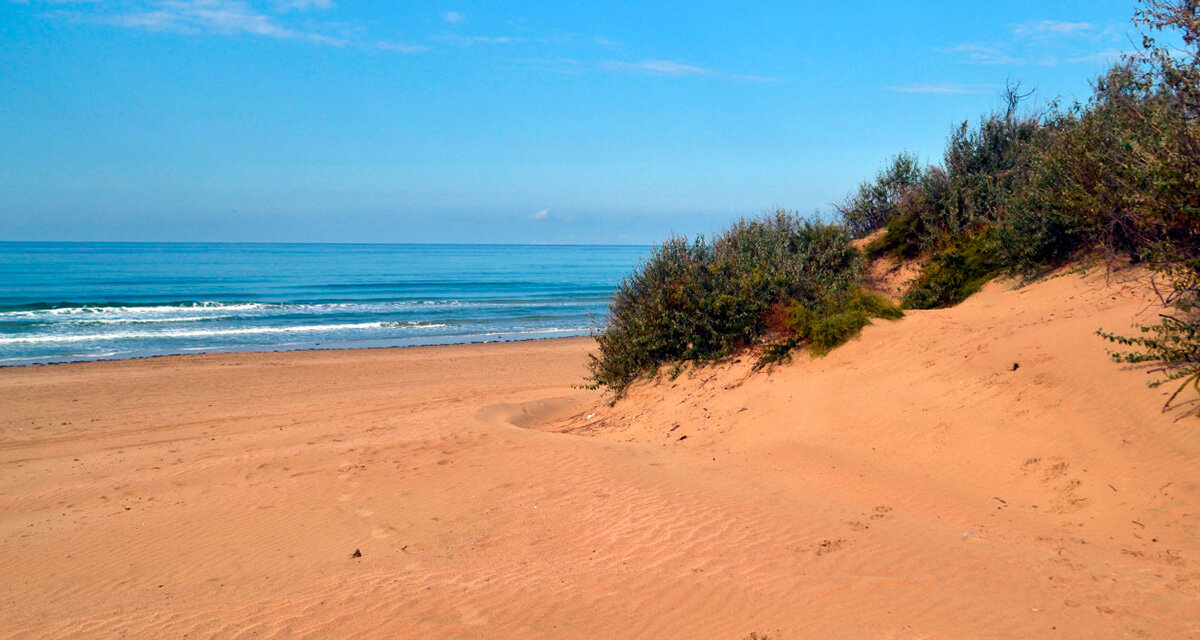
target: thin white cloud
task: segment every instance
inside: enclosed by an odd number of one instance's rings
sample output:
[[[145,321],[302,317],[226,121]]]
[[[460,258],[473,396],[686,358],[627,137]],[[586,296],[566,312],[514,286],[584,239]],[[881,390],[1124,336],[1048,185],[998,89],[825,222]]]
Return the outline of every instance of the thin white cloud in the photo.
[[[1088,55],[1075,57],[1066,60],[1070,63],[1100,63],[1109,64],[1117,62],[1126,52],[1118,50],[1107,50]]]
[[[333,0],[275,0],[273,4],[275,10],[280,12],[297,11],[322,10],[328,10],[335,7]]]
[[[624,43],[608,38],[592,34],[555,29],[547,33],[543,33],[535,39],[539,42],[556,45],[588,47],[593,46],[611,49],[617,49],[625,47]],[[510,21],[509,24],[518,30],[529,31],[530,27],[523,22],[517,23]]]
[[[927,84],[889,87],[890,90],[901,93],[918,94],[949,95],[962,95],[986,93],[996,89],[991,85],[970,85],[947,83]]]
[[[292,39],[339,46],[349,44],[345,39],[308,31],[297,30],[282,25],[273,17],[256,11],[246,3],[239,0],[164,0],[155,4],[153,8],[112,16],[107,21],[118,26],[156,31],[171,31],[185,33],[249,34],[280,39]]]
[[[407,54],[425,53],[432,50],[432,47],[402,42],[388,41],[376,41],[370,44],[374,48],[387,51],[394,51]]]
[[[696,66],[668,60],[649,59],[635,62],[625,62],[613,60],[603,61],[600,66],[614,70],[629,70],[644,74],[675,76],[710,75],[714,73],[712,70]]]
[[[591,70],[584,62],[576,58],[562,57],[556,57],[552,58],[544,57],[534,57],[522,60],[524,63],[543,68],[555,73],[566,75],[581,75]]]
[[[468,46],[480,44],[508,44],[525,42],[526,38],[507,36],[466,36],[454,34],[440,34],[442,35],[431,36],[429,40],[455,45]]]
[[[504,36],[492,37],[494,36],[471,36],[458,40],[464,44],[504,44],[526,42],[525,38],[518,37]]]
[[[943,53],[952,54],[967,62],[978,64],[1015,66],[1026,65],[1054,66],[1063,62],[1072,63],[1089,62],[1118,59],[1119,51],[1114,55],[1113,47],[1122,39],[1122,31],[1113,25],[1104,28],[1092,22],[1076,21],[1037,20],[1008,25],[1008,38],[1001,41],[965,43],[939,50]]]
[[[747,81],[762,82],[774,82],[777,78],[733,74],[671,60],[653,59],[647,59],[634,62],[615,60],[603,60],[598,64],[601,69],[609,71],[623,71],[647,75],[675,77],[702,76],[710,76]]]
[[[550,214],[550,209],[543,209],[529,216],[529,220],[543,220],[548,218]]]
[[[1074,37],[1088,35],[1094,35],[1097,31],[1096,25],[1089,22],[1072,22],[1047,20],[1020,23],[1011,27],[1014,36],[1020,39],[1027,38],[1035,38],[1044,39],[1060,37]]]
[[[942,53],[960,54],[965,57],[968,61],[980,64],[997,65],[1022,65],[1028,63],[1025,58],[1014,55],[1003,48],[993,45],[974,43],[969,43],[941,49]]]
[[[43,15],[81,22],[103,23],[131,29],[192,35],[248,35],[285,40],[293,40],[332,46],[415,54],[430,51],[433,47],[395,40],[369,39],[365,28],[351,23],[304,19],[299,27],[288,24],[286,14],[299,11],[336,8],[333,0],[279,0],[271,5],[280,15],[271,15],[259,11],[243,0],[152,0],[138,4],[119,5],[115,11],[105,11],[113,6],[97,4],[98,9],[91,11],[57,11]]]
[[[415,54],[429,52],[442,45],[478,48],[481,52],[485,46],[527,43],[523,50],[534,54],[533,47],[538,47],[540,55],[528,61],[562,73],[619,72],[676,78],[704,76],[726,80],[773,83],[777,78],[732,73],[674,60],[650,57],[631,60],[601,59],[621,54],[622,43],[596,35],[553,30],[541,34],[522,19],[513,23],[522,35],[467,35],[453,32],[429,35],[420,43],[373,33],[363,24],[297,15],[304,12],[332,11],[338,8],[336,0],[124,0],[118,3],[99,0],[43,0],[40,4],[72,5],[71,9],[61,9],[41,14],[48,18],[117,26],[129,29],[194,35],[249,36],[298,41],[355,49]],[[467,21],[464,13],[447,10],[438,17],[452,25]]]

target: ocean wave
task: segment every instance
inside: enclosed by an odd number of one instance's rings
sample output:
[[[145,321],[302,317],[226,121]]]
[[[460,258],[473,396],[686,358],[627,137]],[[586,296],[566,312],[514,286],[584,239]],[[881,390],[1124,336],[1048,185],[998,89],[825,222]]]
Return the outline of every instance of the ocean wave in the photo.
[[[268,327],[248,327],[204,330],[200,329],[167,330],[157,331],[127,331],[104,333],[55,335],[0,336],[0,345],[13,344],[42,344],[92,342],[138,339],[165,339],[202,338],[228,336],[310,333],[391,328],[401,328],[424,329],[441,327],[446,325],[423,322],[368,322],[364,323],[347,323]]]
[[[258,309],[279,306],[277,303],[241,302],[228,302],[197,300],[184,300],[164,302],[138,302],[128,301],[106,302],[39,302],[10,305],[0,305],[0,315],[6,315],[24,313],[37,313],[51,315],[63,315],[114,312],[134,312],[145,313],[177,311],[181,309],[220,309],[232,311]]]
[[[210,319],[219,315],[232,318],[234,314],[271,315],[294,313],[310,314],[321,313],[330,314],[384,312],[422,308],[505,308],[521,306],[546,307],[565,307],[599,305],[608,301],[606,297],[587,296],[571,298],[524,298],[467,300],[459,299],[425,300],[333,301],[255,302],[185,301],[177,303],[144,304],[127,302],[111,303],[35,303],[24,305],[0,305],[0,321],[52,321],[61,322],[82,321],[119,323],[127,319],[131,322],[171,321],[182,322],[189,321],[190,317],[182,314],[206,314],[201,316],[190,316],[199,319]]]
[[[511,335],[525,335],[551,333],[567,333],[590,332],[594,327],[578,327],[572,328],[550,327],[549,328],[533,329],[527,329],[507,331],[501,331],[473,334],[473,336],[487,337]]]
[[[152,318],[87,318],[79,320],[72,324],[85,326],[104,325],[147,324],[198,322],[207,322],[234,319],[240,317],[235,315],[214,315],[210,316],[175,316]]]

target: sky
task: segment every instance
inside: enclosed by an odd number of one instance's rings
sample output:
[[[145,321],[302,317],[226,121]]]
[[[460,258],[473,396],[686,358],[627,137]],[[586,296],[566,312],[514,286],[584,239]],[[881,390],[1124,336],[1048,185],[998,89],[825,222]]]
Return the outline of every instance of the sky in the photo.
[[[938,164],[950,127],[994,108],[1007,81],[1037,90],[1036,100],[1086,98],[1091,81],[1141,38],[1128,22],[1137,6],[1120,1],[884,2],[637,2],[262,0],[0,0],[0,241],[658,243],[671,234],[713,233],[735,219],[780,208],[829,216],[833,206],[901,150]]]

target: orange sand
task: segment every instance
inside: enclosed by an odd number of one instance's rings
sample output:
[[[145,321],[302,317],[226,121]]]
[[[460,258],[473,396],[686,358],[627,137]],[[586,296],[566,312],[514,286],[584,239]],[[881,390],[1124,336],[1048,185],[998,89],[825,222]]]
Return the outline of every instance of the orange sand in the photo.
[[[613,408],[580,389],[589,340],[388,350],[192,356],[0,370],[0,637],[748,638],[1156,638],[1200,638],[1200,420],[1159,413],[1166,389],[1147,389],[1145,374],[1109,362],[1095,328],[1122,329],[1151,315],[1145,283],[1096,274],[1062,276],[1019,290],[995,283],[956,309],[912,313],[902,321],[869,327],[860,339],[817,361],[801,355],[790,365],[750,376],[748,359],[637,387]]]

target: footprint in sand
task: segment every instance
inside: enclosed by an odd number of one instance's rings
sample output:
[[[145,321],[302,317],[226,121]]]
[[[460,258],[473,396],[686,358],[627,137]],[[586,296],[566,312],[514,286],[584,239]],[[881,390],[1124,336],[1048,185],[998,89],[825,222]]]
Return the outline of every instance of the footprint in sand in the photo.
[[[1045,473],[1045,479],[1048,481],[1052,481],[1065,475],[1069,468],[1068,463],[1059,461],[1052,465]]]
[[[835,539],[827,539],[820,542],[815,549],[815,555],[819,556],[840,550],[848,544],[848,540],[841,538]]]

